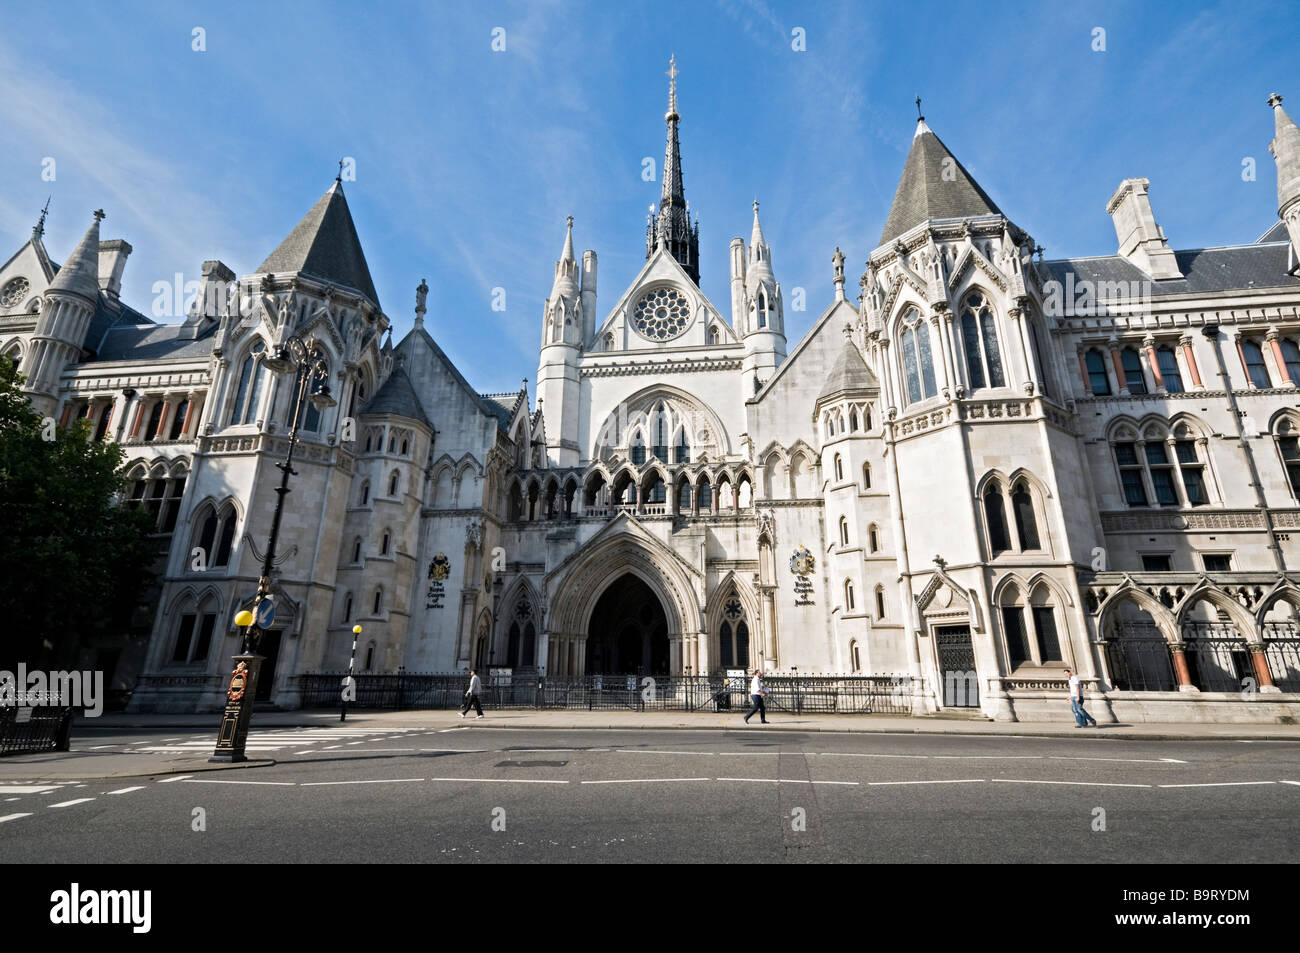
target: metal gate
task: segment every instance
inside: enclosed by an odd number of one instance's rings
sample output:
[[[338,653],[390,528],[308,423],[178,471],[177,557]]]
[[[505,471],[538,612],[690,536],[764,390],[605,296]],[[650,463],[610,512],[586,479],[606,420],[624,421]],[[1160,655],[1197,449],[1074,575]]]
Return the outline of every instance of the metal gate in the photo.
[[[968,626],[948,626],[936,628],[934,634],[943,689],[943,707],[980,707],[979,686],[970,631]]]

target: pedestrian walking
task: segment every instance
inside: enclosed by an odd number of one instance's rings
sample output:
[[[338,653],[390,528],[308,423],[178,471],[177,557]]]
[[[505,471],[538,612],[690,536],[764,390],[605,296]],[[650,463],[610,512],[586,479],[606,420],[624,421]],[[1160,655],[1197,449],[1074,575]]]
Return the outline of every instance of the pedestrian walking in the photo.
[[[758,669],[754,669],[750,687],[750,693],[753,704],[752,708],[744,718],[746,724],[756,712],[760,714],[761,723],[767,724],[764,696],[768,693],[762,682]]]
[[[1068,685],[1072,711],[1076,721],[1076,727],[1083,728],[1090,724],[1094,727],[1098,727],[1097,721],[1085,710],[1082,683],[1079,677],[1066,668],[1065,673],[1068,677]]]
[[[481,686],[480,680],[475,670],[471,670],[469,685],[465,695],[465,700],[459,717],[464,718],[471,706],[477,711],[476,718],[483,718],[484,716],[479,697]]]

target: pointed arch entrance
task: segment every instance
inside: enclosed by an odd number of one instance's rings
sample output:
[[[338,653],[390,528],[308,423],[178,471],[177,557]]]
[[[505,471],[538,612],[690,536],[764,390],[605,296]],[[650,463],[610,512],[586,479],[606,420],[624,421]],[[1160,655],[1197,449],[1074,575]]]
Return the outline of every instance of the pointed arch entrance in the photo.
[[[586,641],[586,673],[591,674],[644,674],[666,677],[670,672],[670,653],[667,616],[659,596],[639,577],[631,573],[624,573],[612,582],[600,596],[592,613]]]

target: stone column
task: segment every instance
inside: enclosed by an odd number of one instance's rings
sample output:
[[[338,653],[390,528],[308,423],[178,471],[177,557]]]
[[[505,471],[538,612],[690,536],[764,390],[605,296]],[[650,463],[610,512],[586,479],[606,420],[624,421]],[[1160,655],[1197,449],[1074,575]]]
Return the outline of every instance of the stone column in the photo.
[[[1086,361],[1086,351],[1082,348],[1078,348],[1077,353],[1084,390],[1083,394],[1087,396],[1092,394],[1090,377]]]
[[[1295,382],[1291,380],[1287,368],[1285,359],[1280,346],[1280,335],[1276,329],[1269,329],[1266,335],[1266,340],[1271,346],[1271,350],[1274,357],[1276,373],[1273,377],[1274,386],[1285,386],[1296,387]]]
[[[1179,692],[1194,692],[1198,690],[1191,682],[1189,669],[1187,663],[1185,653],[1186,646],[1184,642],[1177,642],[1169,644],[1173,668]]]
[[[173,410],[174,398],[170,396],[162,397],[163,411],[160,415],[156,431],[150,438],[154,440],[162,439],[166,433]]]
[[[138,394],[136,400],[136,411],[129,435],[129,439],[133,441],[137,440],[144,421],[144,411],[146,400],[144,394]]]
[[[1156,390],[1165,391],[1165,386],[1163,376],[1160,371],[1157,354],[1155,348],[1155,342],[1153,337],[1146,337],[1143,342],[1143,346],[1146,352],[1148,359],[1154,384]]]
[[[180,435],[183,438],[191,436],[191,425],[196,419],[195,410],[196,392],[190,391],[186,396],[186,412],[182,424]]]
[[[1129,395],[1126,377],[1123,368],[1119,345],[1117,339],[1111,339],[1108,343],[1117,387],[1116,390],[1119,395]]]
[[[1273,682],[1265,653],[1265,645],[1261,642],[1252,642],[1247,644],[1259,687],[1260,693],[1277,693],[1281,691]]]
[[[929,319],[938,348],[932,348],[932,359],[936,352],[941,358],[942,381],[938,382],[941,393],[946,390],[951,398],[953,386],[951,365],[952,359],[943,330],[941,317],[937,313]]]
[[[1187,335],[1180,338],[1180,342],[1191,380],[1193,385],[1200,390],[1204,387],[1201,379],[1192,344],[1192,339],[1191,335]]]

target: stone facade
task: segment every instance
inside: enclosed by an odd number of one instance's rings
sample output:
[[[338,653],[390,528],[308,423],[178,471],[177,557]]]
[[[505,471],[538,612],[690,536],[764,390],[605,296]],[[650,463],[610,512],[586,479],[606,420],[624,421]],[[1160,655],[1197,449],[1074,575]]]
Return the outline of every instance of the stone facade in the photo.
[[[845,256],[835,249],[829,303],[804,337],[787,350],[783,292],[755,202],[751,238],[731,240],[729,314],[707,299],[697,284],[699,230],[684,201],[675,88],[668,113],[663,198],[647,232],[645,267],[608,304],[598,301],[596,252],[574,253],[572,218],[542,314],[537,393],[477,394],[424,327],[426,286],[418,288],[414,330],[394,345],[338,181],[256,272],[238,278],[212,261],[184,322],[160,326],[118,301],[128,244],[99,240],[100,215],[62,268],[45,254],[41,227],[0,270],[0,353],[20,362],[34,404],[60,421],[89,415],[97,436],[126,446],[132,503],[157,513],[162,576],[135,641],[113,648],[117,682],[133,686],[137,710],[215,710],[238,635],[232,617],[252,604],[292,421],[293,376],[272,373],[265,362],[292,335],[319,342],[337,406],[302,415],[273,578],[278,615],[266,641],[265,697],[286,708],[299,704],[298,674],[346,669],[359,623],[358,671],[537,670],[551,675],[720,673],[733,668],[906,677],[915,714],[962,708],[1000,719],[1069,717],[1062,694],[1067,667],[1081,674],[1103,720],[1288,720],[1300,709],[1300,536],[1300,279],[1297,275],[1300,134],[1274,97],[1280,221],[1253,245],[1173,251],[1156,221],[1145,179],[1125,180],[1108,203],[1120,246],[1113,257],[1047,260],[921,120],[879,246],[867,254],[856,305],[845,296]]]

